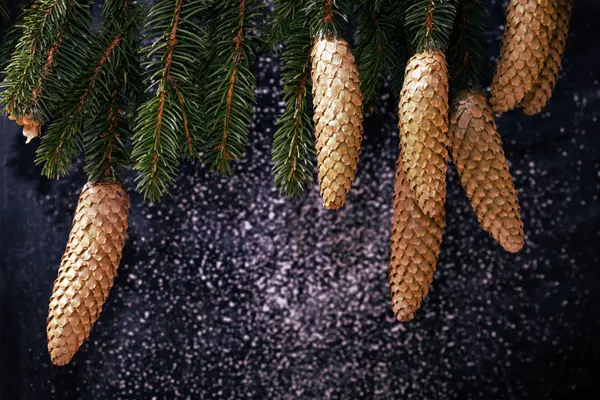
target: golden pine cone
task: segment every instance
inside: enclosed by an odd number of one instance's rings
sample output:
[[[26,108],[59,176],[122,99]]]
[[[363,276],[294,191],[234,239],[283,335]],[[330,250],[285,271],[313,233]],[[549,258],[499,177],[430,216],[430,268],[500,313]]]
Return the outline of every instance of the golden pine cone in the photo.
[[[84,340],[88,338],[91,328],[98,318],[113,282],[121,259],[128,223],[129,198],[119,183],[88,183],[83,189],[80,196],[67,246],[63,256],[50,301],[47,328],[48,349],[53,363],[57,365],[65,365],[71,360]]]
[[[569,29],[572,7],[572,0],[557,0],[557,19],[556,28],[550,42],[549,53],[546,58],[544,66],[533,88],[525,97],[521,105],[526,115],[533,115],[539,113],[545,106],[551,96],[558,78],[563,54],[565,49]]]
[[[460,177],[461,182],[482,227],[509,252],[517,252],[523,247],[524,239],[523,227],[517,195],[507,164],[500,136],[496,128],[493,113],[483,94],[475,91],[465,91],[458,94],[453,101],[450,116],[450,134],[452,142],[452,156]]]
[[[434,274],[442,240],[444,225],[445,212],[444,208],[433,218],[423,213],[421,209],[414,200],[410,185],[403,168],[400,154],[396,166],[396,170],[393,217],[391,237],[391,257],[389,267],[389,279],[392,301],[392,308],[398,320],[403,321],[411,320],[427,294]]]
[[[550,38],[556,26],[556,5],[555,0],[509,0],[506,17],[506,24],[501,51],[492,83],[490,102],[495,113],[502,113],[511,109],[521,102],[537,80],[544,64],[550,42]]]
[[[312,64],[311,75],[313,84],[314,122],[315,126],[317,161],[321,195],[325,208],[336,209],[342,206],[351,187],[358,162],[363,130],[362,122],[363,118],[361,86],[355,60],[346,41],[336,38],[320,38],[315,41],[311,54]]]
[[[403,148],[402,161],[415,201],[424,212],[434,218],[444,207],[446,192],[446,177],[449,139],[448,134],[448,72],[444,54],[440,51],[418,53],[411,58],[407,65],[399,105],[399,120],[400,142]]]

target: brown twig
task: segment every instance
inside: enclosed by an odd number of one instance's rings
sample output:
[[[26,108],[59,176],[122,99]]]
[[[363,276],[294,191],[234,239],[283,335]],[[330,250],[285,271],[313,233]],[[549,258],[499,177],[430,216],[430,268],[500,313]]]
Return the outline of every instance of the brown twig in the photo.
[[[89,93],[91,89],[93,89],[98,78],[100,72],[103,66],[114,50],[119,44],[121,40],[121,36],[119,33],[108,46],[94,69],[92,76],[90,77],[88,85],[83,93],[80,98],[78,111],[81,112],[85,106],[85,102]]]
[[[332,1],[330,0],[324,0],[324,7],[323,5],[324,12],[323,21],[326,22],[331,22],[333,19],[333,8]]]
[[[41,76],[38,80],[36,86],[33,90],[34,101],[38,101],[39,97],[41,94],[44,81],[47,79],[48,75],[53,71],[54,61],[59,49],[63,43],[63,36],[59,31],[58,36],[58,40],[54,42],[47,54],[46,61],[43,67]]]

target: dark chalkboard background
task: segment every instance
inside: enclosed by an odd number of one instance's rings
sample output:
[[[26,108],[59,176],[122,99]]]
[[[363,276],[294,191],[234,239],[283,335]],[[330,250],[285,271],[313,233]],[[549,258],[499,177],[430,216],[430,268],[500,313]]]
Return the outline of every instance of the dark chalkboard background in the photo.
[[[119,273],[100,321],[69,367],[52,367],[46,351],[45,322],[48,301],[80,189],[86,180],[80,170],[57,182],[42,178],[32,160],[36,144],[26,146],[14,123],[0,119],[0,399],[216,398],[309,399],[317,398],[436,399],[536,399],[597,398],[600,385],[600,137],[598,130],[600,91],[600,2],[577,1],[562,76],[550,105],[541,116],[527,117],[517,110],[497,119],[520,198],[526,231],[526,247],[517,255],[507,254],[481,230],[451,167],[449,185],[447,225],[439,265],[429,297],[413,322],[398,324],[391,313],[386,276],[394,166],[398,150],[394,96],[384,97],[381,114],[366,119],[364,144],[357,177],[347,203],[341,212],[326,211],[321,205],[316,186],[300,199],[288,200],[280,196],[272,184],[270,156],[274,120],[279,112],[278,59],[260,58],[257,70],[259,81],[257,114],[245,160],[237,164],[233,178],[218,178],[201,164],[184,166],[173,197],[158,204],[147,204],[134,192],[131,173],[126,182],[133,201],[128,241]],[[494,57],[498,53],[503,13],[502,1],[489,1],[487,43],[490,59],[486,76],[491,79]]]

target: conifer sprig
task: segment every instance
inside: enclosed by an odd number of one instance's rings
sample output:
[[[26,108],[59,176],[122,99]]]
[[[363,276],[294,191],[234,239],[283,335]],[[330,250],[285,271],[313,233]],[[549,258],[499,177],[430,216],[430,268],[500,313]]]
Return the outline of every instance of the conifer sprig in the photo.
[[[317,36],[335,37],[339,36],[343,36],[344,29],[348,21],[352,5],[349,0],[307,0],[304,10],[308,18],[311,34]]]
[[[160,0],[152,8],[148,14],[143,36],[152,43],[142,50],[143,65],[145,69],[147,92],[150,98],[138,108],[132,156],[136,162],[134,167],[139,173],[137,179],[138,189],[147,199],[157,200],[174,184],[179,165],[186,153],[191,157],[195,147],[189,145],[200,140],[200,123],[191,123],[190,119],[194,117],[199,106],[198,90],[194,85],[195,80],[194,73],[198,69],[199,59],[198,55],[202,46],[202,33],[194,20],[207,8],[206,2],[187,0]]]
[[[404,8],[399,6],[396,0],[360,0],[354,11],[354,20],[356,20],[356,27],[354,53],[356,57],[361,79],[365,105],[372,106],[376,104],[383,73],[387,73],[395,78],[399,75],[398,70],[402,70],[400,66],[405,60],[405,47],[403,43],[403,34]]]
[[[129,0],[107,0],[103,12],[102,34],[97,34],[93,41],[89,54],[71,55],[78,58],[85,66],[84,73],[79,75],[67,96],[67,100],[59,109],[61,116],[50,125],[37,151],[36,163],[43,165],[42,173],[51,178],[57,178],[66,175],[72,166],[72,162],[83,146],[88,159],[86,169],[90,177],[100,178],[105,173],[110,176],[114,175],[116,164],[103,171],[99,171],[92,167],[94,158],[99,158],[100,143],[95,143],[89,139],[83,142],[82,128],[89,122],[97,118],[97,114],[107,111],[107,104],[112,102],[112,94],[116,86],[125,91],[130,91],[127,83],[135,73],[130,68],[140,68],[135,65],[135,44],[136,28],[139,21],[140,12],[136,10],[138,6],[137,2]],[[99,125],[91,123],[95,128]],[[107,155],[113,156],[110,151]]]
[[[117,180],[119,174],[119,170],[127,166],[130,158],[130,133],[139,94],[141,72],[138,53],[138,28],[142,18],[142,8],[138,1],[126,0],[105,0],[103,6],[102,25],[104,40],[119,39],[119,43],[115,50],[112,58],[108,60],[106,83],[98,93],[97,102],[85,123],[83,147],[85,152],[85,170],[90,181],[105,179]]]
[[[80,54],[85,54],[89,45],[90,36],[89,27],[89,0],[37,0],[26,10],[22,22],[18,27],[21,35],[12,54],[11,59],[4,71],[5,77],[1,85],[0,101],[5,111],[18,117],[30,114],[35,121],[45,122],[65,95],[65,82],[74,81],[79,75],[82,67]]]
[[[450,35],[452,31],[457,8],[455,0],[410,0],[411,4],[406,11],[405,24],[405,29],[407,34],[411,41],[411,46],[415,52],[442,50],[444,53],[447,48]]]
[[[274,0],[273,5],[274,11],[269,22],[270,28],[266,41],[266,50],[268,51],[272,49],[278,53],[283,47],[283,45],[289,35],[298,33],[296,30],[300,27],[306,30],[305,23],[306,17],[303,0]]]
[[[4,18],[8,18],[9,16],[9,10],[5,0],[0,0],[0,17]]]
[[[464,90],[473,89],[477,90],[481,89],[480,80],[481,72],[484,66],[484,52],[482,44],[484,31],[483,18],[483,7],[479,0],[459,0],[457,14],[452,35],[452,45],[449,50],[449,59],[451,82],[451,88],[453,92],[458,92]]]
[[[312,183],[314,172],[314,137],[312,125],[310,108],[308,104],[311,88],[310,83],[310,53],[312,41],[309,33],[300,19],[290,23],[295,33],[291,33],[286,36],[285,49],[282,54],[281,77],[283,85],[283,95],[285,103],[285,110],[277,123],[277,130],[274,135],[272,155],[272,159],[274,164],[272,172],[275,176],[275,185],[288,196],[298,196]]]
[[[217,23],[212,32],[215,43],[215,57],[206,89],[205,103],[207,107],[205,116],[207,125],[206,138],[205,161],[211,168],[222,174],[231,174],[231,161],[241,159],[245,150],[249,127],[252,121],[256,81],[251,69],[251,62],[259,45],[259,39],[254,21],[260,14],[260,6],[253,0],[227,0],[214,5],[214,14],[219,16],[213,23]]]

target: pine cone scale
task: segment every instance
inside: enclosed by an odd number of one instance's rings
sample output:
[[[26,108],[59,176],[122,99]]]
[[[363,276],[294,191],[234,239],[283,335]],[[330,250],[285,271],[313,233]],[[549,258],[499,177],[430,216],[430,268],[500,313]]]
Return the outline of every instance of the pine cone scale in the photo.
[[[73,226],[65,252],[62,258],[50,303],[47,324],[48,348],[53,364],[64,365],[70,361],[80,346],[87,338],[93,325],[98,318],[113,282],[121,257],[126,235],[129,200],[127,195],[118,183],[98,183],[86,185],[82,191],[73,222]]]

